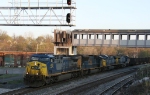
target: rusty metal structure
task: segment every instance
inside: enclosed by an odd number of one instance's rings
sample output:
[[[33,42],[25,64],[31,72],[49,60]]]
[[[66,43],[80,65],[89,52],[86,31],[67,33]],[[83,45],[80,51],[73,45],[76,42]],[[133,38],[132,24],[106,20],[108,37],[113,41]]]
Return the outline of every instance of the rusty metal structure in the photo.
[[[30,59],[29,58],[31,55],[37,53],[35,52],[19,52],[15,51],[17,52],[13,51],[0,51],[0,66],[3,66],[1,67],[6,66],[7,61],[6,60],[8,59],[12,61],[12,62],[11,63],[13,64],[9,64],[9,68],[11,65],[12,67],[16,67],[21,66],[22,67],[26,66],[26,62]],[[54,53],[42,52],[37,52],[40,54],[45,54],[45,53],[49,54],[53,54]],[[11,60],[10,56],[11,57],[14,59]],[[18,62],[19,60],[19,64]]]
[[[70,31],[56,30],[54,30],[54,54],[57,55],[74,55],[73,50],[74,48],[72,46],[72,32]]]

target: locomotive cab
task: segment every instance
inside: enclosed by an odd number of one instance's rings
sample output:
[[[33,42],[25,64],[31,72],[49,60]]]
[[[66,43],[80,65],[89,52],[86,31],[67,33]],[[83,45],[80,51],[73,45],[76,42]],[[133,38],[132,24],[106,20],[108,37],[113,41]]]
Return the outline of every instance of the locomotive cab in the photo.
[[[48,73],[52,72],[53,68],[54,68],[53,59],[53,55],[37,54],[35,54],[31,56],[30,60],[27,64],[26,69],[26,73],[24,77],[24,80],[25,84],[29,85],[30,86],[35,87],[41,85],[41,86],[45,84],[45,81],[42,81],[46,79],[45,78],[49,77],[48,74]],[[31,84],[33,85],[30,85]]]

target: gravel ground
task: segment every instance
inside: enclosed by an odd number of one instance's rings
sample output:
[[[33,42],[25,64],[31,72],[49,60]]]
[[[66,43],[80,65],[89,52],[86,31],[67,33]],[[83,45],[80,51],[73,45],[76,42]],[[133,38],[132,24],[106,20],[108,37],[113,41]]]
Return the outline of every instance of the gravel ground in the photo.
[[[91,90],[89,91],[84,92],[79,95],[97,95],[106,89],[107,89],[114,84],[118,83],[120,80],[127,78],[130,76],[134,75],[136,73],[131,74],[126,76],[124,76],[115,80],[111,81],[107,83],[102,84],[104,85],[99,85],[99,86],[95,88],[91,88]],[[121,85],[121,84],[120,83],[120,85]],[[108,93],[108,95],[109,95],[109,94]]]
[[[0,94],[2,94],[2,93],[14,90],[15,89],[8,89],[0,88]]]
[[[91,83],[89,82],[93,81],[100,79],[103,79],[101,78],[106,77],[117,73],[122,72],[125,70],[130,69],[128,68],[132,68],[134,67],[131,67],[127,68],[116,70],[103,73],[96,75],[91,76],[82,78],[80,79],[65,83],[59,84],[58,85],[47,88],[34,92],[32,92],[26,95],[54,95],[59,94],[59,93],[70,89],[73,88],[77,87],[84,84]],[[84,94],[84,93],[81,95],[86,95],[87,93]],[[94,92],[89,92],[92,93]],[[100,87],[99,89],[101,89]]]

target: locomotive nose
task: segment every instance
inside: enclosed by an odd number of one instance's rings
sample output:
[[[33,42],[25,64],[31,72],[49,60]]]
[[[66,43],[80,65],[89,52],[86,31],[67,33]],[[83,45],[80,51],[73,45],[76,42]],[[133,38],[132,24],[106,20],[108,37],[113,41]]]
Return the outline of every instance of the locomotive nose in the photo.
[[[27,65],[26,68],[26,74],[31,75],[42,75],[47,76],[47,71],[46,66],[47,68],[46,64],[45,64],[41,62],[35,61],[33,62],[28,62],[30,63],[27,63],[31,65]]]

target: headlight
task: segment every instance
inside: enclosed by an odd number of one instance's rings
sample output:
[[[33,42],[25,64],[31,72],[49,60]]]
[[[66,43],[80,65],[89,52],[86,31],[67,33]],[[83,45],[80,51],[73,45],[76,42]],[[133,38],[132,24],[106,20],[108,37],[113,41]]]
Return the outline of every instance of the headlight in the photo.
[[[36,66],[36,61],[35,64]]]
[[[25,73],[28,74],[28,73],[29,72]]]
[[[38,76],[38,73],[37,74]]]

